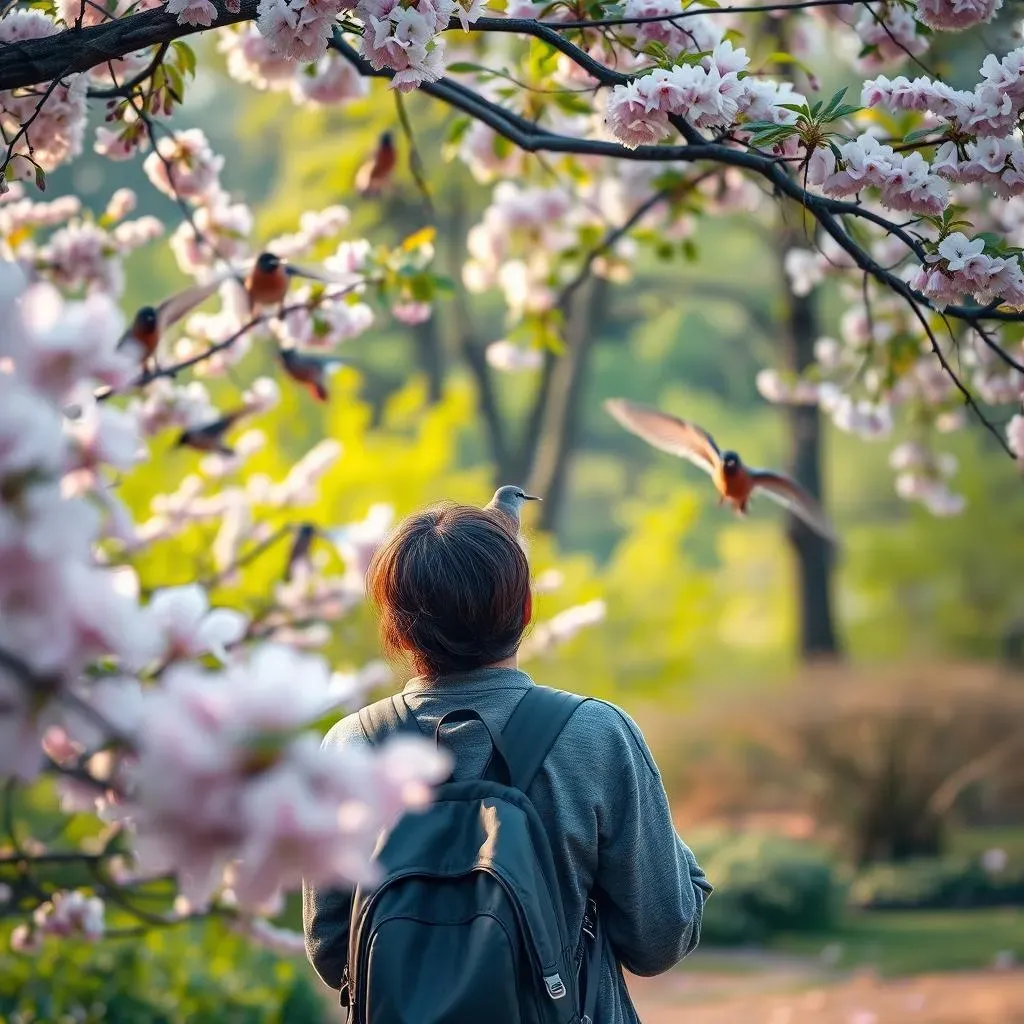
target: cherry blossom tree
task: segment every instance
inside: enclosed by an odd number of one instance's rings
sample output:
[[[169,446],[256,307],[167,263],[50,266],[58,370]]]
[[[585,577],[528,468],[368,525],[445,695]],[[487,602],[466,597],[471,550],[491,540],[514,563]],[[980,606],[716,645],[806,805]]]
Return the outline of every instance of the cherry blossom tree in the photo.
[[[483,217],[469,229],[461,285],[471,294],[497,290],[507,306],[507,332],[475,352],[482,401],[496,373],[541,372],[532,432],[570,420],[591,330],[568,328],[575,301],[630,279],[643,248],[692,247],[695,219],[777,203],[786,208],[785,268],[797,299],[833,277],[847,304],[836,337],[813,338],[813,357],[758,378],[762,394],[783,404],[821,408],[841,430],[884,438],[900,409],[918,426],[919,440],[892,452],[897,493],[939,515],[958,513],[953,466],[934,439],[974,420],[1011,456],[1024,460],[1022,227],[1024,47],[989,53],[966,88],[930,74],[923,62],[941,34],[981,30],[1000,14],[1001,0],[819,0],[743,5],[636,0],[605,4],[418,0],[138,0],[13,1],[0,16],[0,225],[5,261],[0,268],[0,768],[10,801],[19,781],[55,774],[67,809],[90,808],[107,823],[102,840],[86,849],[48,844],[10,829],[0,861],[17,867],[17,883],[0,891],[0,913],[23,917],[14,941],[25,950],[49,935],[100,936],[109,903],[149,927],[220,912],[256,939],[286,950],[298,941],[266,920],[300,878],[355,883],[367,877],[375,837],[397,815],[424,802],[447,765],[431,745],[396,740],[378,753],[321,751],[315,724],[380,682],[379,665],[337,674],[317,652],[324,629],[363,601],[362,571],[391,520],[383,507],[333,537],[346,569],[335,577],[312,570],[309,554],[318,534],[300,519],[272,531],[260,513],[301,509],[340,446],[320,441],[279,480],[256,474],[239,488],[230,474],[263,444],[255,423],[287,385],[326,399],[340,345],[368,330],[381,311],[406,323],[422,321],[452,284],[432,271],[433,231],[418,231],[393,248],[348,236],[349,212],[340,207],[306,211],[291,233],[258,243],[250,207],[220,184],[224,162],[200,130],[168,127],[198,69],[189,37],[209,31],[230,76],[257,89],[286,92],[297,105],[338,106],[362,97],[378,77],[399,96],[417,89],[453,110],[447,149],[494,191]],[[153,217],[132,218],[136,196],[121,190],[102,212],[85,210],[75,196],[42,198],[50,174],[89,147],[112,161],[141,159],[151,186],[175,200],[182,217],[167,241],[195,306],[171,318],[172,303],[123,312],[124,261],[165,232]],[[132,561],[199,521],[216,524],[216,579],[143,593]],[[117,491],[165,432],[204,454],[200,474],[185,477],[136,523]],[[273,544],[290,543],[288,576],[255,614],[209,605],[215,583],[240,575]],[[241,381],[232,407],[214,406],[209,379],[237,380],[235,369],[255,347],[275,354],[282,376]],[[570,609],[535,633],[533,654],[600,620],[603,604]],[[56,891],[42,880],[49,862],[86,864],[93,877],[87,891]],[[816,94],[836,54],[866,78],[859,93]],[[172,878],[179,898],[158,915],[144,908],[147,885]]]

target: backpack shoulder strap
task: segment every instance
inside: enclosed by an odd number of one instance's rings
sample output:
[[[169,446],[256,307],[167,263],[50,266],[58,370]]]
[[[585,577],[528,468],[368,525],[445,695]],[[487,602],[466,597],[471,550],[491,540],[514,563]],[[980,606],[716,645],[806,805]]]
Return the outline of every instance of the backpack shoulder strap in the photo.
[[[509,764],[512,783],[520,791],[525,792],[572,715],[589,698],[534,684],[519,701],[502,732],[506,757]]]
[[[393,734],[400,732],[407,732],[422,736],[422,731],[410,710],[402,694],[395,694],[389,699],[380,701],[358,711],[358,722],[367,742],[375,746]]]

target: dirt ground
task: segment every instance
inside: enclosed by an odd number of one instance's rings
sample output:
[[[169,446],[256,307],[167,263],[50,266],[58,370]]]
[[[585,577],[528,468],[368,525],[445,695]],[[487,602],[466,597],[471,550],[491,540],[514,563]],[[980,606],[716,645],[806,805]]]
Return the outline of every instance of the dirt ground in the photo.
[[[1024,970],[970,972],[885,981],[866,973],[838,981],[815,976],[797,962],[779,961],[766,970],[720,973],[681,969],[656,979],[630,979],[631,994],[643,1024],[1024,1024]]]

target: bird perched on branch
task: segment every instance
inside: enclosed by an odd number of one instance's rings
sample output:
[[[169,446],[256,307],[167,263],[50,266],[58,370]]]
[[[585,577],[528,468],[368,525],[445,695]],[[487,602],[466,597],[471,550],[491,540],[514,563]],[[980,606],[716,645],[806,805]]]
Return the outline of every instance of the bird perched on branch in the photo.
[[[243,407],[226,414],[207,424],[183,430],[175,443],[175,447],[190,447],[201,452],[213,452],[230,457],[236,452],[223,441],[224,434],[241,418],[250,412],[249,408]]]
[[[282,306],[293,278],[303,278],[325,284],[332,283],[330,278],[322,274],[286,263],[274,253],[264,251],[256,259],[244,278],[244,285],[249,302],[250,312],[254,312],[259,307]]]
[[[540,497],[526,494],[521,487],[513,485],[506,485],[497,489],[491,500],[483,509],[489,512],[496,512],[509,518],[514,525],[517,533],[521,524],[521,510],[526,501],[542,501]]]
[[[330,396],[326,383],[326,376],[347,363],[335,357],[309,353],[303,353],[291,348],[280,348],[279,357],[286,374],[306,388],[315,399],[321,402],[327,402]]]
[[[162,337],[169,328],[212,295],[220,285],[224,278],[218,277],[204,284],[192,286],[167,298],[157,306],[143,306],[136,313],[129,327],[118,342],[118,349],[133,343],[140,351],[140,362],[144,363],[154,357]]]
[[[719,495],[719,504],[728,503],[744,516],[753,493],[762,493],[790,511],[816,532],[834,544],[839,543],[835,532],[824,512],[814,498],[789,477],[773,471],[748,468],[735,451],[721,451],[712,436],[697,425],[654,409],[622,399],[610,399],[605,404],[606,411],[626,429],[659,450],[687,459],[709,474]]]
[[[318,533],[318,528],[312,523],[302,523],[297,529],[289,552],[284,575],[284,582],[290,582],[298,565],[308,560],[313,542]]]
[[[388,131],[381,134],[373,156],[358,169],[355,178],[355,185],[361,196],[366,197],[378,196],[388,184],[397,164],[397,152],[392,132]]]

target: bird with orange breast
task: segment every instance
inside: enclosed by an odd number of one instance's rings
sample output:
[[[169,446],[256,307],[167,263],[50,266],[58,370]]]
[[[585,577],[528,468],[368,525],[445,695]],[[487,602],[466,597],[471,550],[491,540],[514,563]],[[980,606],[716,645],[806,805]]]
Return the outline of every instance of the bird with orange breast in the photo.
[[[175,442],[175,447],[189,447],[202,452],[211,452],[230,457],[235,454],[235,450],[225,443],[224,435],[238,420],[252,411],[249,407],[242,407],[224,414],[213,421],[183,430]]]
[[[838,544],[837,536],[826,515],[814,498],[794,481],[781,473],[747,467],[735,451],[721,451],[712,436],[696,424],[623,399],[610,399],[605,404],[606,411],[626,429],[659,450],[687,459],[709,474],[719,495],[719,504],[728,503],[741,515],[745,515],[752,495],[762,493],[784,507],[832,544]]]
[[[279,357],[283,368],[290,377],[307,389],[315,399],[321,402],[327,402],[330,396],[326,382],[327,376],[333,371],[348,364],[334,357],[311,353],[302,353],[292,348],[279,348]]]
[[[310,270],[286,263],[276,254],[266,251],[258,256],[244,278],[244,285],[251,313],[262,307],[282,306],[293,278],[302,278],[326,284],[332,283],[330,278]]]
[[[166,299],[157,306],[144,306],[137,311],[129,327],[118,342],[119,349],[132,344],[140,352],[140,361],[143,365],[154,358],[161,340],[169,328],[212,295],[221,284],[222,278],[218,277],[206,283],[188,288]]]
[[[355,186],[362,197],[377,197],[389,183],[397,164],[397,152],[392,133],[388,131],[382,133],[372,157],[359,167],[355,177]]]

